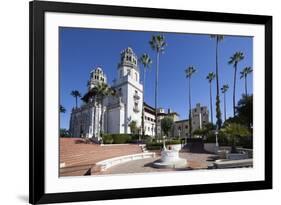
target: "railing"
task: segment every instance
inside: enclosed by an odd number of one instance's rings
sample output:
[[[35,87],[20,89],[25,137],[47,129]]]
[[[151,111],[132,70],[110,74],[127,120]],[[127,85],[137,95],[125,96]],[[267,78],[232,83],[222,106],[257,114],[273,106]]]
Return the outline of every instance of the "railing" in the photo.
[[[140,98],[141,97],[137,94],[134,94],[134,99],[139,100]]]

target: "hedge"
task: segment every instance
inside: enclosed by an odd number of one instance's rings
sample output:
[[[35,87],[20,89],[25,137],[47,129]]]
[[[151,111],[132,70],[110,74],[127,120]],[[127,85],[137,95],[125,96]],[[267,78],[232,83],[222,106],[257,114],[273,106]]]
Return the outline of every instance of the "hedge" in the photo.
[[[251,149],[253,145],[252,137],[237,137],[236,147],[237,146],[242,146],[244,148],[249,148]],[[218,136],[218,142],[220,146],[231,146],[232,144],[232,140],[224,134],[220,133]],[[215,135],[209,135],[211,136],[207,136],[205,140],[202,142],[207,143],[214,143],[216,142],[216,138]]]
[[[150,143],[146,143],[146,148],[149,150],[158,150],[162,149],[163,145],[163,142],[148,142]],[[165,142],[166,145],[170,145],[181,144],[180,140],[170,140]]]
[[[132,141],[132,136],[129,134],[104,134],[102,135],[103,143],[106,144],[121,144],[128,143]]]

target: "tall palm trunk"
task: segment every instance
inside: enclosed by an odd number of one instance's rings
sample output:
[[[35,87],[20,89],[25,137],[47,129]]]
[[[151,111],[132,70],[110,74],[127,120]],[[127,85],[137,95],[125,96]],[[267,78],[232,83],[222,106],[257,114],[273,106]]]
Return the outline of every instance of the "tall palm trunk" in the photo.
[[[192,133],[191,135],[192,131],[192,124],[191,109],[191,76],[189,79],[189,136],[191,139],[192,135]]]
[[[211,116],[211,122],[213,125],[213,113],[212,100],[212,90],[211,81],[210,84],[210,102]]]
[[[248,96],[248,95],[247,92],[248,94],[247,89],[247,74],[245,77],[245,94],[247,98]]]
[[[237,64],[235,64],[234,67],[235,67],[234,74],[234,78],[233,93],[233,117],[234,117],[236,113],[235,109],[235,105],[236,99],[235,101],[236,91],[236,80],[237,68]]]
[[[76,106],[77,109],[77,103],[78,105],[77,100],[77,96],[75,96]]]
[[[158,93],[158,80],[159,64],[159,59],[160,55],[159,54],[161,53],[157,52],[157,58],[156,77],[155,84],[156,82],[155,87],[155,137],[157,137],[158,133],[158,124],[157,113],[157,109]]]
[[[144,68],[143,84],[143,95],[142,110],[142,139],[144,139],[145,132],[144,127],[144,116],[145,118],[144,113],[144,98],[145,84],[146,73],[146,69]]]
[[[96,99],[94,96],[94,117],[93,130],[96,130]],[[94,134],[94,137],[96,137],[96,131]]]
[[[101,109],[100,124],[100,137],[102,137],[103,131],[103,119],[104,105],[104,101],[103,103],[104,99],[102,98],[100,103],[101,105]]]
[[[221,115],[220,104],[219,93],[220,95],[219,90],[219,78],[218,61],[218,49],[219,39],[217,36],[216,41],[216,116],[217,120],[216,125],[217,123],[217,128],[220,129],[221,127]]]
[[[224,92],[224,121],[226,121],[226,95],[225,97],[226,94]]]

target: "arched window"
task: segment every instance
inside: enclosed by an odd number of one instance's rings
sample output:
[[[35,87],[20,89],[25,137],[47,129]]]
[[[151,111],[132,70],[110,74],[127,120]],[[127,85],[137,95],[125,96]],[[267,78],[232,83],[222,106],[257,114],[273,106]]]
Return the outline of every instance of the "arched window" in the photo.
[[[138,77],[136,72],[135,75],[135,80],[138,81]]]

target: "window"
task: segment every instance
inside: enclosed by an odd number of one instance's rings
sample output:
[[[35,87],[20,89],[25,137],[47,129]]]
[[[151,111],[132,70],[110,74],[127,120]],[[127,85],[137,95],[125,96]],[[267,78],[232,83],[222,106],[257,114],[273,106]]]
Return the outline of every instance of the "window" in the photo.
[[[135,80],[138,81],[138,77],[136,72],[135,75]]]
[[[185,129],[188,129],[188,126],[186,124]]]

